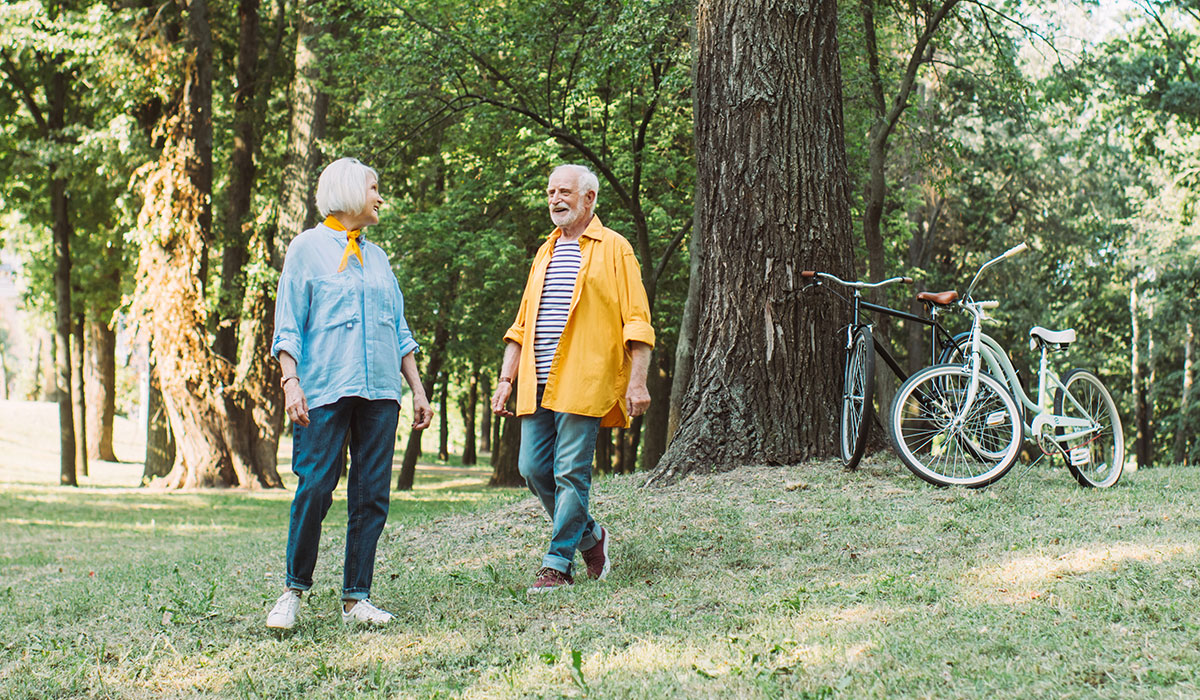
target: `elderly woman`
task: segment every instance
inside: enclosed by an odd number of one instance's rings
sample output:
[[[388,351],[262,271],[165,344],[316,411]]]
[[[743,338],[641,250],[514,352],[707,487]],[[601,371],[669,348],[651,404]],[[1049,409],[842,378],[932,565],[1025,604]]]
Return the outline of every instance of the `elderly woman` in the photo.
[[[342,618],[345,623],[386,624],[393,616],[369,602],[376,547],[388,513],[391,470],[404,376],[413,394],[414,429],[425,429],[433,415],[413,360],[417,346],[404,318],[403,297],[385,252],[363,236],[363,229],[377,223],[381,200],[376,172],[353,158],[343,158],[328,165],[320,176],[315,200],[325,222],[300,234],[290,244],[279,282],[272,353],[281,364],[286,413],[294,425],[293,470],[299,480],[292,504],[286,554],[286,588],[266,618],[268,628],[292,629],[303,593],[311,588],[322,523],[343,469],[342,452],[348,434],[351,462],[347,487],[348,515],[342,597]]]

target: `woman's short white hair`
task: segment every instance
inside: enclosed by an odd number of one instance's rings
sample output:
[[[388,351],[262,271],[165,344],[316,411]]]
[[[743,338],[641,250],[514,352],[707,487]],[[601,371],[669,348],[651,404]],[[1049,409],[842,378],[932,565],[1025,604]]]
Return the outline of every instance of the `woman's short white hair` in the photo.
[[[596,199],[593,203],[593,207],[598,199],[599,182],[597,177],[587,166],[579,164],[565,164],[555,167],[551,174],[551,177],[561,170],[564,170],[576,173],[580,195],[590,192],[596,193]]]
[[[319,177],[316,192],[316,204],[323,217],[335,212],[350,214],[358,214],[366,208],[367,200],[367,191],[373,181],[378,183],[378,176],[375,170],[353,158],[342,158],[327,165]]]

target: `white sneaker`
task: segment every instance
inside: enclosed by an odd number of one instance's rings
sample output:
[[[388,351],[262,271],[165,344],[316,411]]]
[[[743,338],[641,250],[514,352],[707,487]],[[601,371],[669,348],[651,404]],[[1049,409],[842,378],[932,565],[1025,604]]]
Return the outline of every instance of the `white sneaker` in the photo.
[[[375,625],[384,625],[390,622],[393,618],[392,614],[376,607],[367,599],[359,600],[347,613],[343,606],[342,618],[343,624],[360,623]]]
[[[278,598],[274,606],[268,615],[266,624],[267,628],[287,630],[293,628],[300,603],[300,593],[289,588]]]

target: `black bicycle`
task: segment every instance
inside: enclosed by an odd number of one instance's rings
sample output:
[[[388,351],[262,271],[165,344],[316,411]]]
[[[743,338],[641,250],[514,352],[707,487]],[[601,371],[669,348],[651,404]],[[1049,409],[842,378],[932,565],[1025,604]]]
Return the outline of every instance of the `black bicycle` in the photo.
[[[803,289],[822,286],[824,282],[831,282],[851,290],[850,298],[831,288],[831,292],[846,301],[852,309],[850,322],[844,328],[846,335],[843,392],[840,411],[840,456],[845,469],[852,470],[857,467],[865,451],[869,431],[868,426],[875,414],[873,405],[876,353],[881,357],[902,383],[910,377],[882,343],[873,337],[872,325],[863,312],[875,312],[917,323],[930,327],[932,361],[958,344],[954,336],[937,321],[939,310],[957,299],[957,292],[919,293],[916,298],[925,303],[929,313],[927,317],[869,302],[862,298],[862,290],[879,288],[900,282],[911,285],[914,281],[908,277],[895,277],[875,283],[843,280],[829,273],[807,270],[800,274],[808,282]]]

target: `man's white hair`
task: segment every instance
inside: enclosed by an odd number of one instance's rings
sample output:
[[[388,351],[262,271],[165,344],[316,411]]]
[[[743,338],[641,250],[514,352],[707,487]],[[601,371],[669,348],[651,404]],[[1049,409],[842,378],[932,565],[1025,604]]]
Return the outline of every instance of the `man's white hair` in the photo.
[[[375,170],[353,158],[342,158],[327,165],[319,177],[316,192],[316,204],[322,216],[327,216],[334,212],[356,215],[360,213],[367,207],[367,191],[372,181],[378,182],[378,176]]]
[[[593,208],[598,200],[599,181],[597,177],[587,166],[579,164],[565,164],[555,167],[551,174],[551,178],[560,171],[569,171],[575,173],[577,178],[576,182],[579,186],[581,195],[590,192],[596,193],[596,198],[593,202]]]

